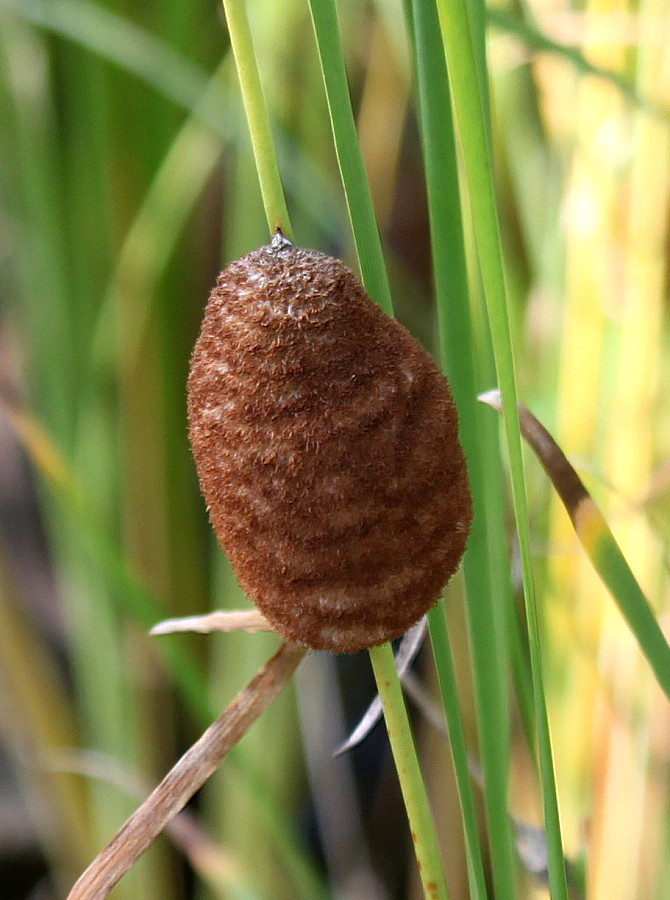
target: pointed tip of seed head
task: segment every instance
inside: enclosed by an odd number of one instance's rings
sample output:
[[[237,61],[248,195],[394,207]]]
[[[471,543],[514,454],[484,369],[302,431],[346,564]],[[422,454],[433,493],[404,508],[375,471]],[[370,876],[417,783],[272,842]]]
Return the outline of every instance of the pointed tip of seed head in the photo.
[[[271,244],[272,251],[279,252],[290,249],[294,246],[290,240],[284,236],[281,228],[277,227],[272,237]]]

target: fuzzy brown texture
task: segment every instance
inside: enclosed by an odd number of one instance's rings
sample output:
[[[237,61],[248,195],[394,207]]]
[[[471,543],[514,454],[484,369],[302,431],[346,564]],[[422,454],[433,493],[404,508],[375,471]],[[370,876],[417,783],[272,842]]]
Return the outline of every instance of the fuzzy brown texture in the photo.
[[[317,649],[348,653],[398,637],[431,607],[462,558],[471,519],[471,503],[464,458],[457,436],[457,416],[447,383],[429,355],[406,330],[371,301],[353,274],[338,260],[312,250],[294,247],[278,233],[271,243],[232,262],[219,277],[209,300],[192,359],[188,387],[190,437],[201,486],[216,534],[247,594],[284,638]]]

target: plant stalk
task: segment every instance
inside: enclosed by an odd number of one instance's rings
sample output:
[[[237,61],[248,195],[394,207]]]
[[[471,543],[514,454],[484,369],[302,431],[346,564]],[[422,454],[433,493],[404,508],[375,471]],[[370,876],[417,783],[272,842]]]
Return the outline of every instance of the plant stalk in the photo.
[[[378,690],[383,705],[385,721],[408,818],[420,875],[426,900],[448,900],[448,894],[442,871],[434,826],[411,732],[391,645],[387,643],[369,650]]]
[[[292,231],[279,171],[268,113],[255,54],[244,0],[222,0],[242,95],[245,113],[249,129],[265,212],[270,232],[273,233],[279,228],[288,238],[292,238]]]

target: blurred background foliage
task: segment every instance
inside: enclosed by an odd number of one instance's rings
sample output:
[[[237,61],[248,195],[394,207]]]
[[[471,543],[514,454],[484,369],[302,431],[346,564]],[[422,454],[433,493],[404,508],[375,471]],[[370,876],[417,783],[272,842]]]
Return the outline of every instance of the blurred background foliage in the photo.
[[[0,0],[0,884],[5,898],[58,898],[154,783],[267,656],[277,639],[258,635],[147,637],[147,626],[162,618],[246,604],[209,531],[187,444],[184,387],[189,357],[207,294],[224,262],[267,241],[267,231],[223,17],[217,0],[132,4],[116,0]],[[664,628],[668,632],[668,542],[670,535],[670,354],[668,348],[670,9],[664,0],[586,0],[581,4],[534,0],[491,9],[488,41],[497,186],[521,397],[546,421],[598,500]],[[200,796],[174,838],[159,840],[114,892],[114,897],[385,898],[418,896],[404,815],[384,735],[379,732],[347,758],[330,757],[374,693],[366,655],[334,660],[320,653],[305,660],[296,683],[254,727]],[[566,853],[584,864],[587,897],[658,900],[670,894],[669,708],[612,601],[590,567],[539,465],[527,458],[533,548],[544,640],[547,693]],[[429,234],[410,52],[401,0],[337,3],[352,99],[399,318],[429,347],[436,348]],[[308,9],[303,2],[256,0],[247,4],[295,234],[300,242],[355,262]],[[460,820],[446,742],[417,714],[423,758],[454,898],[468,896]],[[539,825],[539,793],[520,724],[516,722],[508,805],[516,819]],[[459,583],[450,588],[448,610],[466,731],[476,756],[471,683]],[[526,876],[519,897],[546,897],[542,883]],[[515,541],[510,527],[510,568],[515,571]]]

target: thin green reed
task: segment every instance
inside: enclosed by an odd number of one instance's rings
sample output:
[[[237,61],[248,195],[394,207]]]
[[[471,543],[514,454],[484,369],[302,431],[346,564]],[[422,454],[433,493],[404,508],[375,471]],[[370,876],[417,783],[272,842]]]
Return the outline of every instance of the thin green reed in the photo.
[[[241,89],[247,121],[249,128],[264,205],[270,231],[281,228],[288,238],[292,236],[291,227],[280,176],[272,133],[258,68],[248,19],[244,3],[233,0],[222,0]]]
[[[309,0],[310,7],[331,120],[333,136],[363,283],[370,296],[387,312],[392,312],[392,304],[381,244],[367,179],[361,155],[349,94],[336,9],[331,0]]]
[[[516,378],[512,348],[494,188],[486,101],[475,48],[481,46],[481,32],[476,34],[471,10],[466,0],[438,0],[439,17],[451,83],[453,101],[463,152],[463,159],[481,275],[493,345],[499,384],[503,399],[503,422],[510,463],[512,495],[518,534],[534,692],[534,701],[548,849],[550,885],[553,897],[567,900],[567,890],[553,761],[543,683],[539,629],[535,599],[517,404]]]
[[[449,84],[435,4],[415,1],[411,7],[415,52],[421,133],[426,177],[436,298],[442,360],[459,409],[461,438],[468,462],[474,512],[469,545],[463,562],[467,599],[467,610],[482,764],[485,775],[484,795],[494,881],[500,894],[511,895],[515,892],[513,842],[507,808],[509,756],[509,726],[506,637],[500,599],[506,592],[493,592],[489,548],[503,540],[503,528],[493,529],[484,459],[495,459],[500,450],[481,423],[481,410],[477,409],[477,345],[473,338],[455,142],[450,106]],[[479,895],[485,896],[481,857],[470,799],[469,776],[464,751],[454,745],[461,726],[452,715],[448,721],[454,759],[461,762],[457,769],[471,874]],[[430,617],[432,641],[446,710],[454,703],[450,696],[454,689],[444,618],[436,612]]]

